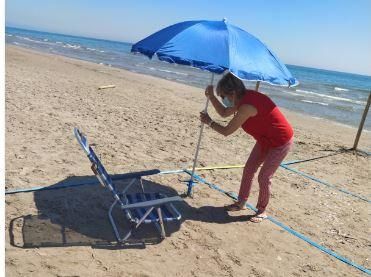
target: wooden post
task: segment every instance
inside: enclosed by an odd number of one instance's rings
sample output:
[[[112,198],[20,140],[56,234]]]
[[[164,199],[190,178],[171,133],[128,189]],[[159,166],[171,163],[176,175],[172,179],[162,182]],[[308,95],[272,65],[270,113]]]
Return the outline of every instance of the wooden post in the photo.
[[[258,91],[260,83],[260,81],[257,81],[256,84],[255,91]]]
[[[360,123],[356,137],[354,143],[352,150],[357,150],[358,143],[363,129],[364,124],[366,117],[367,116],[371,101],[371,90],[370,92],[366,106]]]

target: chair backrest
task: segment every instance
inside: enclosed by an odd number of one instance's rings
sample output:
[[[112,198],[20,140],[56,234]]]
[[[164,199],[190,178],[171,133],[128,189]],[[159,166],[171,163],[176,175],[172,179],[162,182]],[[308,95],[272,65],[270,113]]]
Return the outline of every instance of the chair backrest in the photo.
[[[115,188],[111,178],[110,176],[97,156],[91,147],[89,145],[89,150],[90,152],[88,156],[88,157],[92,164],[94,168],[94,173],[98,173],[104,182],[104,185],[108,186],[110,185],[114,188]]]
[[[83,135],[78,128],[75,127],[74,130],[74,134],[80,145],[86,154],[89,155],[90,151],[89,148],[89,144],[88,144],[86,136]]]
[[[86,136],[85,136],[76,128],[74,128],[74,133],[76,138],[83,149],[87,155],[92,164],[92,169],[95,174],[100,182],[105,186],[109,188],[114,195],[115,198],[117,198],[118,194],[110,176],[97,156],[94,151],[88,143]]]

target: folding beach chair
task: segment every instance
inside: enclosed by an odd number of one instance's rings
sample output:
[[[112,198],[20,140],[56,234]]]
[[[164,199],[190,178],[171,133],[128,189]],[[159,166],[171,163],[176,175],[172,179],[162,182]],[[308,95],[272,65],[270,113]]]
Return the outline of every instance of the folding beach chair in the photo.
[[[173,202],[184,200],[179,196],[167,197],[160,193],[148,193],[144,192],[144,188],[142,182],[142,176],[146,176],[156,174],[160,171],[156,170],[152,170],[134,173],[129,173],[124,177],[122,179],[126,178],[131,180],[121,193],[118,192],[110,176],[97,156],[89,145],[85,136],[76,128],[74,128],[74,133],[79,143],[87,155],[92,164],[91,168],[101,184],[110,190],[114,198],[114,200],[108,212],[108,216],[114,231],[117,241],[121,243],[126,242],[131,235],[133,231],[137,229],[142,223],[153,223],[160,233],[162,239],[164,239],[166,235],[164,226],[164,222],[174,221],[178,221],[181,219],[181,215],[174,206]],[[118,204],[126,217],[129,221],[131,226],[130,230],[122,238],[116,224],[112,214],[113,209]],[[139,183],[141,186],[141,193],[128,194],[127,191],[135,183]]]

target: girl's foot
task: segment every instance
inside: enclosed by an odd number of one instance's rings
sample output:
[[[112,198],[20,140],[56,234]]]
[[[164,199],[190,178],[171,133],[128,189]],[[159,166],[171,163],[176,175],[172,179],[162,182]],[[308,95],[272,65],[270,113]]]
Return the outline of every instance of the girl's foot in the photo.
[[[224,206],[225,210],[230,211],[236,211],[245,210],[246,208],[244,203],[238,202],[236,202],[230,205]]]
[[[261,222],[268,217],[266,213],[262,212],[264,213],[256,214],[250,218],[250,221],[254,223],[259,223]]]

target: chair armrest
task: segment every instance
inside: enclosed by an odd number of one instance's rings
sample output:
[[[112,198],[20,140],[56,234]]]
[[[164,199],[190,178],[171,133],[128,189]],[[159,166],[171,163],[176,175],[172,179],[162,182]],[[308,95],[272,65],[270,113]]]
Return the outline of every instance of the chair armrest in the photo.
[[[170,197],[159,199],[147,201],[136,203],[124,205],[121,206],[122,209],[132,209],[150,207],[155,207],[160,206],[167,203],[178,201],[183,201],[183,199],[179,196],[173,196],[175,197]]]
[[[154,170],[150,170],[135,172],[126,173],[122,174],[118,174],[112,177],[113,180],[118,179],[127,179],[138,178],[138,179],[141,177],[146,176],[159,174],[161,171],[157,169],[152,169]]]

